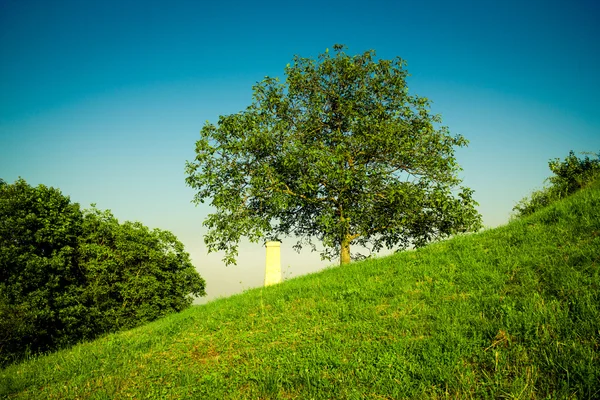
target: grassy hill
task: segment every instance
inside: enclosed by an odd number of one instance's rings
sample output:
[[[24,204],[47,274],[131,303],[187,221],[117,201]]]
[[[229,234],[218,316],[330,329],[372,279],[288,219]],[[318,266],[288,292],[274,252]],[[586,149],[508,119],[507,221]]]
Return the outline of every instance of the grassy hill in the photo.
[[[600,183],[592,187],[530,216],[496,229],[443,242],[418,250],[333,268],[267,288],[261,288],[199,306],[148,325],[13,366],[0,371],[0,398],[92,398],[96,399],[145,398],[285,398],[522,398],[600,398]]]

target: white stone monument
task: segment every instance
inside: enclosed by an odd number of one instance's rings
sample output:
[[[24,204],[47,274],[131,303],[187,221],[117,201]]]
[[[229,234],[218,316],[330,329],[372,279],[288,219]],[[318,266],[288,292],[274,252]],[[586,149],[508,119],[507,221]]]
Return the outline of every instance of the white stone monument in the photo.
[[[264,286],[268,286],[274,284],[280,283],[282,275],[281,273],[280,252],[280,242],[276,241],[266,242],[266,260],[265,277]]]

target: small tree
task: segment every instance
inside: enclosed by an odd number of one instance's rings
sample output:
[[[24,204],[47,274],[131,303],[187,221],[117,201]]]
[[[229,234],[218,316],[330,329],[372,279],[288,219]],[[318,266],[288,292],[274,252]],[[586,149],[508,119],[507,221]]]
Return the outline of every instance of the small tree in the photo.
[[[408,94],[405,64],[400,58],[374,61],[374,50],[353,57],[344,53],[344,46],[336,45],[333,56],[327,51],[315,60],[296,56],[292,65],[287,64],[285,84],[268,76],[254,87],[254,101],[244,112],[220,117],[217,125],[207,122],[202,129],[196,145],[196,159],[186,164],[187,184],[197,190],[193,202],[202,203],[209,198],[215,210],[203,223],[209,229],[204,238],[209,251],[224,251],[226,264],[234,263],[240,237],[245,236],[254,241],[292,235],[298,238],[297,249],[308,243],[315,250],[314,238],[323,244],[322,258],[339,256],[341,265],[350,262],[350,246],[358,244],[376,252],[383,247],[404,249],[410,246],[422,246],[431,241],[457,233],[477,230],[481,223],[471,189],[460,187],[457,173],[460,169],[454,157],[454,148],[468,145],[462,136],[451,136],[446,127],[439,127],[442,118],[429,112],[429,99]]]

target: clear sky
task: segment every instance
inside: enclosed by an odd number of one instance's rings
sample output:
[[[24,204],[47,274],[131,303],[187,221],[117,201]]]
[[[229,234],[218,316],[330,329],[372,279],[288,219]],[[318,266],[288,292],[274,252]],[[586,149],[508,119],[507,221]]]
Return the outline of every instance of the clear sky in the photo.
[[[193,1],[158,1],[0,0],[0,177],[11,183],[20,176],[34,186],[40,183],[56,187],[86,208],[92,202],[102,209],[109,209],[121,220],[137,220],[149,226],[170,230],[184,243],[201,275],[206,279],[209,299],[262,284],[265,248],[244,243],[237,267],[226,267],[220,263],[221,254],[206,255],[201,223],[211,209],[192,205],[193,191],[185,186],[184,163],[194,158],[194,143],[205,120],[216,122],[219,115],[239,112],[251,103],[251,86],[267,75],[283,77],[283,68],[295,55],[314,57],[336,43],[346,44],[351,55],[374,48],[379,58],[403,57],[408,63],[410,92],[430,98],[452,133],[460,133],[470,140],[470,146],[457,152],[465,184],[474,190],[486,227],[507,223],[513,205],[549,176],[548,159],[567,156],[569,150],[600,152],[600,2],[595,0],[463,1],[307,1],[303,2]],[[282,260],[286,277],[315,271],[325,265],[316,254],[292,252],[290,243],[283,243]]]

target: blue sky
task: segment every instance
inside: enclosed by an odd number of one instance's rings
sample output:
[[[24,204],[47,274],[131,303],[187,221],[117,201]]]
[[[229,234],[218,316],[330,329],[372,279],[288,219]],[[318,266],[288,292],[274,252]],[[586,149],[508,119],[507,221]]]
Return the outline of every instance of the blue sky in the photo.
[[[283,68],[296,54],[313,58],[335,43],[346,44],[351,55],[374,48],[379,58],[403,57],[408,63],[410,92],[432,99],[434,112],[439,113],[452,133],[460,133],[470,140],[470,146],[457,152],[465,184],[474,189],[486,226],[505,224],[515,203],[542,183],[549,174],[547,160],[576,151],[600,151],[600,3],[596,1],[380,1],[284,2],[118,1],[62,1],[0,0],[0,177],[11,183],[20,176],[30,183],[57,187],[85,207],[94,202],[100,209],[111,209],[120,220],[138,220],[149,226],[172,230],[184,243],[201,275],[207,279],[209,297],[221,296],[261,284],[265,249],[244,243],[237,267],[223,267],[220,254],[205,255],[201,222],[211,209],[190,204],[194,192],[185,186],[184,163],[194,158],[194,143],[204,122],[244,109],[251,101],[251,86],[266,75],[283,77]],[[325,266],[314,253],[295,254],[285,242],[281,258],[287,275],[299,275]]]

